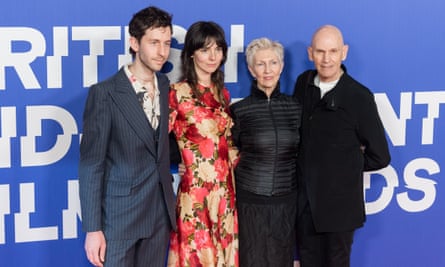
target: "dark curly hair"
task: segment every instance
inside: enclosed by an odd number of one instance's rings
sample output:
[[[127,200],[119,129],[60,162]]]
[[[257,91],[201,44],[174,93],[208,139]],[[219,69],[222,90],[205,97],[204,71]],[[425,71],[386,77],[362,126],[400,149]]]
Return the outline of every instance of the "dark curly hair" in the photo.
[[[129,32],[130,36],[135,37],[139,42],[145,34],[146,30],[151,28],[168,27],[170,28],[171,32],[173,32],[172,21],[172,15],[163,10],[153,6],[151,6],[141,10],[135,14],[133,16],[129,24]],[[130,47],[129,51],[134,57],[135,51]]]

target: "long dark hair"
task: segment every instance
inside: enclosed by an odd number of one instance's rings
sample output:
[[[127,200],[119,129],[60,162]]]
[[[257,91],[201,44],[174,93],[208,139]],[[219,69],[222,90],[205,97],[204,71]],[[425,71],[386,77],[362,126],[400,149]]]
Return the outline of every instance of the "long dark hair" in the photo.
[[[187,81],[191,88],[193,93],[197,96],[201,96],[201,92],[197,89],[198,79],[196,71],[194,66],[194,62],[192,57],[195,51],[207,46],[210,42],[214,41],[218,46],[222,48],[223,56],[220,67],[224,64],[227,58],[227,52],[228,48],[226,43],[224,30],[216,23],[211,21],[198,21],[191,25],[188,30],[185,37],[184,47],[181,54],[182,70],[182,79]],[[226,100],[223,95],[224,81],[224,73],[219,67],[215,72],[211,74],[211,80],[217,90],[218,94],[219,102],[225,106],[227,105]]]

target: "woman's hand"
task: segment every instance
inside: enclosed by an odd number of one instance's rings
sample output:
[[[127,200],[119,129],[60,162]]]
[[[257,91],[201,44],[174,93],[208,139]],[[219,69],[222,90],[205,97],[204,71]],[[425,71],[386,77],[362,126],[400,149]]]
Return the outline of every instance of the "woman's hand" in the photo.
[[[183,164],[182,162],[178,164],[178,175],[181,177],[185,174],[186,170],[184,163]]]

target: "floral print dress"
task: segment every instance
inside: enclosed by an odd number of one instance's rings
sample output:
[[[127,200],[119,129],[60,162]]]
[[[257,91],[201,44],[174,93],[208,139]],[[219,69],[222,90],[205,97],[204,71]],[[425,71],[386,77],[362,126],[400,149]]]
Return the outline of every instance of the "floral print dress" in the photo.
[[[198,88],[203,94],[198,98],[193,94],[189,85],[184,81],[171,86],[169,99],[170,111],[170,130],[174,131],[186,170],[179,185],[177,196],[177,232],[173,232],[171,239],[168,266],[183,267],[213,266],[224,267],[238,266],[238,223],[235,202],[235,194],[232,173],[232,164],[229,158],[236,158],[237,151],[232,145],[230,129],[233,123],[228,113],[228,107],[224,108],[215,98],[210,89],[199,85]],[[224,95],[228,103],[230,93],[224,88]]]

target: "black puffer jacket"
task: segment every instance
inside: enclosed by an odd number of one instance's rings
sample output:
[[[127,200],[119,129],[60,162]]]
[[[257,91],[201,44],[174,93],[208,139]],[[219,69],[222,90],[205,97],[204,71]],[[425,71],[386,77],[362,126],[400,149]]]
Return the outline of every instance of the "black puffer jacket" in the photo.
[[[269,98],[264,92],[258,89],[254,80],[251,87],[251,95],[231,105],[231,110],[235,125],[232,129],[233,140],[240,151],[240,160],[235,170],[236,187],[252,193],[267,196],[282,195],[295,192],[297,188],[296,165],[296,160],[299,142],[299,130],[301,119],[302,108],[295,99],[280,92],[279,83]]]

